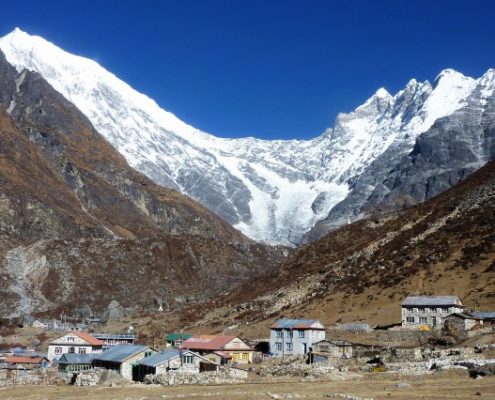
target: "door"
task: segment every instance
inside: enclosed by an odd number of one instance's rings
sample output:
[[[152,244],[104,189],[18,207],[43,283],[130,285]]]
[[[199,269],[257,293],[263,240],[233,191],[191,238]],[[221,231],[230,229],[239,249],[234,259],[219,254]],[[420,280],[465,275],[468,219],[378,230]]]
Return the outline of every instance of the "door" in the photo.
[[[307,352],[307,345],[306,343],[302,343],[301,346],[302,354],[306,354]]]

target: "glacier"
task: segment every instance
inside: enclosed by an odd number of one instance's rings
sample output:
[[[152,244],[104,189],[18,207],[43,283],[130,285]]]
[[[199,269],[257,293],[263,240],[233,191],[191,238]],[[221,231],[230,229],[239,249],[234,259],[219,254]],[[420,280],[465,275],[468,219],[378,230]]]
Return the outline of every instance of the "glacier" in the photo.
[[[40,37],[16,29],[0,39],[0,47],[9,62],[19,70],[28,69],[38,72],[59,92],[80,109],[103,136],[122,154],[130,165],[161,185],[178,190],[201,203],[252,239],[270,244],[295,245],[317,222],[322,220],[354,190],[353,185],[357,178],[390,149],[396,149],[401,155],[411,152],[418,136],[430,129],[438,119],[452,114],[466,105],[467,100],[475,90],[482,91],[485,99],[493,95],[493,70],[476,80],[451,69],[443,70],[433,83],[410,80],[404,89],[393,95],[382,87],[352,113],[339,113],[333,126],[312,140],[264,140],[253,138],[230,139],[220,138],[190,126],[162,108],[152,99],[137,91],[92,60],[69,53]],[[361,218],[362,214],[357,212],[342,217],[341,223]]]

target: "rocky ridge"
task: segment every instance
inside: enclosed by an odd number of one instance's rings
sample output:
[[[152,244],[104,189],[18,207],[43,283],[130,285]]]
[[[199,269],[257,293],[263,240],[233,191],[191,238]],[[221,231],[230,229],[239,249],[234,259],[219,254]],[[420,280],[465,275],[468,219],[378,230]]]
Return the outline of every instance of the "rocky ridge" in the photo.
[[[202,302],[273,266],[283,257],[283,251],[254,243],[202,206],[176,191],[160,187],[130,167],[122,156],[95,130],[90,122],[76,107],[57,92],[37,73],[25,70],[19,72],[0,55],[0,214],[0,280],[1,312],[6,318],[35,313],[69,312],[86,304],[94,311],[101,311],[114,299],[124,306],[152,310],[157,309],[156,300],[170,306],[176,297],[187,295],[190,301]]]

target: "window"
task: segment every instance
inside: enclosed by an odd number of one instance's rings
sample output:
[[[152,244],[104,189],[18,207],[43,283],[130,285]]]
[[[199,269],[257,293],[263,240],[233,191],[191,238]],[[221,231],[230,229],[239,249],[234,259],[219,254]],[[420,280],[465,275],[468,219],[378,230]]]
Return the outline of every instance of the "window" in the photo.
[[[147,351],[144,353],[144,357],[147,357],[151,355],[153,353],[151,351]]]
[[[248,361],[249,359],[249,354],[247,353],[242,353],[242,360],[244,361]]]
[[[286,330],[286,338],[292,338],[293,336],[293,332],[290,330]]]
[[[67,339],[68,342],[74,342],[75,340],[76,339],[72,336],[68,336]]]
[[[62,347],[55,347],[54,352],[56,354],[62,354]]]
[[[301,338],[305,338],[305,331],[303,330],[299,330],[298,333],[298,337]]]
[[[437,319],[434,315],[432,318],[432,325],[435,326],[437,325]]]
[[[278,342],[276,342],[275,345],[275,350],[281,351],[282,349],[282,343]]]
[[[278,338],[282,338],[282,331],[280,330],[276,330],[275,333],[276,333],[276,337]]]
[[[323,352],[329,352],[329,345],[320,345],[319,348],[320,346],[320,351]]]
[[[424,313],[425,312],[425,308],[418,308],[418,311]]]
[[[411,323],[415,323],[415,317],[411,316],[407,316],[409,317],[406,317],[406,322]]]
[[[293,348],[292,343],[286,343],[286,350],[288,351],[292,351]]]
[[[419,323],[427,323],[427,317],[419,317]]]
[[[186,364],[193,364],[194,362],[193,358],[195,357],[192,356],[184,356],[183,359],[183,363]]]
[[[82,347],[81,346],[78,350],[79,354],[86,354],[86,348]]]
[[[73,346],[69,348],[68,352],[72,354],[75,353],[75,346],[74,348]]]

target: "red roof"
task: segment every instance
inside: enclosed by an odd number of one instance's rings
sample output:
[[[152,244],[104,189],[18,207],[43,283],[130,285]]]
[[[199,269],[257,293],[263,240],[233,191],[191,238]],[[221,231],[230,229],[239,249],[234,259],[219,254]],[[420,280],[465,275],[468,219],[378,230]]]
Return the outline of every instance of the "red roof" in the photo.
[[[227,359],[231,359],[233,357],[230,354],[222,351],[214,351],[213,353],[223,358]]]
[[[45,361],[45,357],[41,357],[21,356],[10,356],[6,358],[7,363],[14,364],[40,364],[44,359]]]
[[[183,343],[183,347],[193,350],[221,350],[230,342],[236,338],[236,336],[224,335],[216,335],[218,336],[210,335],[201,335],[197,336],[194,336],[190,338]]]
[[[79,331],[72,332],[72,333],[84,340],[90,344],[94,346],[103,346],[104,343],[100,340],[96,338],[95,338],[87,332]]]

